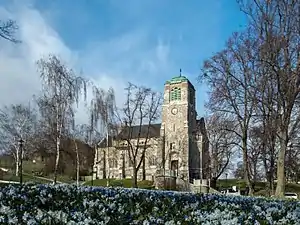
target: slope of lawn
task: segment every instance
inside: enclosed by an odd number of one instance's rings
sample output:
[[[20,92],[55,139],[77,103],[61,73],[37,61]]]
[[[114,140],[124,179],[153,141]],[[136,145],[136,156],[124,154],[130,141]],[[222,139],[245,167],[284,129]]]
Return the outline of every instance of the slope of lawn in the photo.
[[[246,188],[246,184],[245,181],[240,180],[236,179],[230,179],[224,180],[226,179],[221,179],[217,181],[217,188],[219,189],[228,188],[234,186],[236,186],[242,190]],[[255,182],[254,188],[257,195],[265,195],[267,184],[266,182]],[[287,183],[286,186],[286,192],[294,192],[300,194],[300,185],[295,183]],[[276,182],[275,184],[275,189],[276,187]]]
[[[23,174],[23,182],[27,182],[42,183],[49,183],[52,182],[44,179],[41,179],[32,175],[28,174]],[[5,173],[4,173],[2,177],[1,176],[1,180],[9,181],[13,181],[18,182],[20,181],[20,177],[19,176],[15,176],[14,172],[9,171]]]
[[[109,182],[109,186],[116,187],[123,187],[128,188],[132,187],[132,179],[108,179],[96,179],[98,180],[88,181],[82,184],[84,185],[91,186],[97,186],[106,187],[108,182]],[[143,181],[138,181],[138,187],[144,189],[153,189],[153,183],[154,182],[145,180]]]
[[[43,183],[47,183],[52,182],[51,179],[52,181],[54,177],[53,173],[46,176],[42,175],[41,170],[42,172],[45,165],[41,162],[37,162],[33,163],[32,161],[24,160],[23,163],[23,181],[26,182],[30,181],[32,182]],[[11,162],[0,158],[0,167],[3,168],[10,170],[1,177],[0,175],[0,180],[17,181],[19,181],[19,177],[15,176],[15,167],[13,166],[14,162],[12,160]],[[63,175],[58,175],[57,178],[58,181],[64,183],[73,183],[76,182],[69,177],[70,176]]]

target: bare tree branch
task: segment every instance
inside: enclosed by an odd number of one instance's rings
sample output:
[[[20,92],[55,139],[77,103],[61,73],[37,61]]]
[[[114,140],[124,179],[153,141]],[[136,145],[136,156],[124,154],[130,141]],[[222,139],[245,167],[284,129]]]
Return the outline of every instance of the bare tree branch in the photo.
[[[86,98],[86,81],[82,77],[76,76],[72,70],[67,68],[58,57],[51,55],[48,58],[39,60],[37,63],[42,81],[43,87],[43,95],[39,97],[38,104],[41,116],[44,121],[44,126],[48,127],[48,131],[56,142],[55,149],[56,158],[54,172],[54,184],[57,180],[57,174],[60,155],[60,151],[62,138],[68,127],[75,124],[74,119],[75,114],[74,109],[74,104],[78,104],[83,90],[84,97]]]
[[[15,21],[11,20],[4,21],[0,20],[0,37],[9,41],[10,41],[14,43],[19,43],[20,41],[15,38],[15,32],[18,28]]]
[[[149,88],[143,87],[139,87],[129,82],[127,89],[126,87],[127,97],[124,109],[123,108],[125,126],[124,127],[124,137],[128,145],[128,153],[129,159],[133,167],[133,187],[137,187],[137,174],[141,166],[145,159],[146,151],[148,147],[148,142],[151,137],[151,133],[153,133],[153,129],[152,125],[159,117],[159,111],[162,101],[162,97],[161,93],[154,92]],[[143,143],[141,145],[141,139]]]

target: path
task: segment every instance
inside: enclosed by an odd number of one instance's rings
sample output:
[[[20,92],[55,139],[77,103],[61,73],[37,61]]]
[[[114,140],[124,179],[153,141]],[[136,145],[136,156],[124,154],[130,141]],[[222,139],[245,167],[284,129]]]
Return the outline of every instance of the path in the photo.
[[[25,175],[35,178],[48,181],[54,182],[54,180],[49,178],[42,177],[33,175],[28,173],[24,173],[23,171],[23,175]],[[57,181],[57,182],[58,183],[65,184],[67,184],[59,181]]]
[[[24,175],[34,178],[47,181],[54,182],[54,180],[49,178],[37,176],[33,175],[29,173],[24,173],[23,171],[23,175]],[[0,180],[0,183],[18,183],[20,182],[14,181]],[[5,172],[13,172],[10,169],[6,168],[0,167],[0,171],[1,170]],[[58,181],[56,182],[58,183],[63,184],[67,184],[59,181]]]

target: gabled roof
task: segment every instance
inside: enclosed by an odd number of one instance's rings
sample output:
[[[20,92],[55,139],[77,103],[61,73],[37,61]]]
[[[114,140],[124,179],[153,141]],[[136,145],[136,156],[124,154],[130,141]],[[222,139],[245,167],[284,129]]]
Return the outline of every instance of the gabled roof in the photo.
[[[98,144],[98,147],[103,148],[107,147],[107,138],[103,138]],[[109,136],[108,137],[108,147],[112,147],[113,142],[114,138],[115,137]]]
[[[147,125],[137,126],[132,126],[130,130],[130,127],[124,127],[123,129],[117,137],[118,138],[122,140],[122,139],[126,139],[128,138],[133,139],[142,138],[146,138],[148,134],[148,138],[160,137],[160,132],[161,124],[151,124],[150,127],[147,123]],[[148,127],[149,129],[149,134],[148,131]]]
[[[161,124],[151,124],[150,127],[147,123],[146,125],[138,126],[140,125],[129,127],[124,127],[121,131],[117,136],[109,136],[108,139],[108,147],[112,147],[113,145],[113,140],[125,140],[129,138],[129,139],[146,138],[148,133],[148,125],[149,127],[149,133],[148,138],[151,138],[160,137],[160,132]],[[100,148],[104,148],[107,147],[107,143],[106,139],[108,138],[103,138],[98,145]],[[131,129],[131,133],[130,131]]]

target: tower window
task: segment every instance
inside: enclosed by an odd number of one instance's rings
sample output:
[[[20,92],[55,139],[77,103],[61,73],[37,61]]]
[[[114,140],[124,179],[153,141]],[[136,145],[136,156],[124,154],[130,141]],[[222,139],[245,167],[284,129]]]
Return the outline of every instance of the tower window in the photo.
[[[181,88],[175,87],[171,89],[170,95],[170,99],[171,101],[176,100],[181,100]]]
[[[175,148],[175,143],[173,142],[174,143],[170,143],[170,150],[174,150]]]

